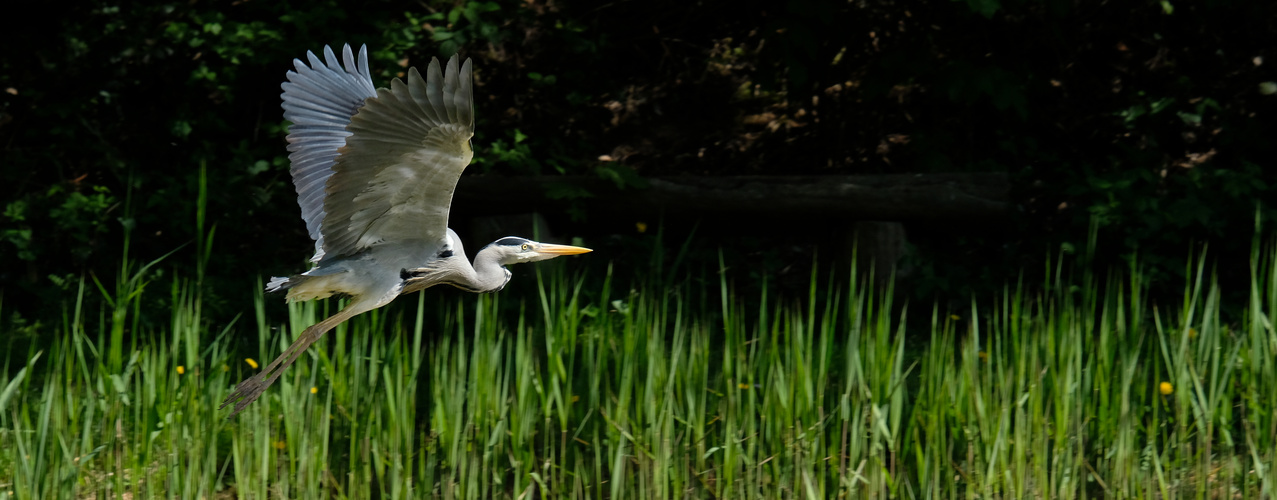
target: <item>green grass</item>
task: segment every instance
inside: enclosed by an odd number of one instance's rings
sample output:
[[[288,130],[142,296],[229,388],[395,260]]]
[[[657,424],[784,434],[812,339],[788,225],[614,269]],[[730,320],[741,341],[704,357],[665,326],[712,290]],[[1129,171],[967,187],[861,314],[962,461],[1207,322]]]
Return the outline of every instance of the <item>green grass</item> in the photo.
[[[1151,304],[1138,271],[1072,280],[1058,267],[1042,270],[1036,288],[1012,284],[996,297],[979,297],[960,312],[891,303],[892,292],[867,289],[865,276],[812,276],[810,296],[801,301],[770,296],[742,297],[721,273],[676,285],[569,278],[561,265],[522,270],[536,293],[463,296],[430,291],[338,327],[300,359],[263,398],[232,422],[216,409],[231,387],[254,368],[230,350],[232,335],[257,334],[256,362],[268,361],[335,302],[290,305],[288,323],[271,323],[262,297],[249,317],[221,325],[202,317],[200,296],[182,285],[168,291],[171,319],[160,328],[137,320],[147,283],[124,272],[102,309],[87,311],[83,286],[45,348],[0,369],[0,498],[214,498],[1084,498],[1257,498],[1274,496],[1277,449],[1277,331],[1277,256],[1257,251],[1245,317],[1230,323],[1221,318],[1221,295],[1204,258],[1191,263],[1181,302]],[[923,333],[904,335],[906,322]]]

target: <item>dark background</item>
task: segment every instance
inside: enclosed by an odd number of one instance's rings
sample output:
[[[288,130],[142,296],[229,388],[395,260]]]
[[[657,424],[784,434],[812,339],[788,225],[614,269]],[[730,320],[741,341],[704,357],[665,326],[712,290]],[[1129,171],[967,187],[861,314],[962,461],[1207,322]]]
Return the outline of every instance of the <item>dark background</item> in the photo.
[[[665,176],[828,175],[1000,172],[1010,180],[1006,214],[945,221],[906,220],[899,290],[915,299],[959,301],[996,289],[1023,273],[1038,277],[1049,258],[1086,249],[1091,226],[1099,236],[1095,266],[1124,266],[1135,256],[1160,288],[1181,291],[1186,255],[1209,246],[1225,285],[1243,294],[1257,217],[1267,226],[1274,217],[1277,11],[1271,2],[1217,0],[1108,2],[1064,1],[631,1],[211,2],[194,0],[127,6],[98,2],[33,3],[34,14],[8,16],[0,33],[0,271],[5,325],[56,319],[82,277],[112,282],[125,258],[145,263],[173,252],[150,272],[155,286],[193,277],[203,262],[205,300],[211,316],[245,312],[258,277],[300,272],[311,251],[288,175],[279,86],[293,59],[329,44],[368,44],[375,84],[382,86],[408,68],[457,52],[475,60],[478,115],[475,162],[467,176],[597,176],[625,189],[642,190],[645,179]],[[641,275],[655,245],[688,245],[691,258],[715,268],[719,248],[744,281],[805,282],[815,252],[839,256],[847,220],[774,217],[600,216],[571,203],[596,193],[567,190],[548,194],[568,201],[566,209],[545,215],[556,236],[581,236],[597,252],[573,265],[606,266]],[[475,225],[456,213],[457,230]]]

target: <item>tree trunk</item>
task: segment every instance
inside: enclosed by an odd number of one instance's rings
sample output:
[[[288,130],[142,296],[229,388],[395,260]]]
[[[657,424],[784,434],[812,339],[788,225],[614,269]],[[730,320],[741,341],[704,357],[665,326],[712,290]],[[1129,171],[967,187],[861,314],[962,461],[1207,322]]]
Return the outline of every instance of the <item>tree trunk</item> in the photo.
[[[618,189],[612,181],[596,177],[574,176],[511,177],[463,176],[454,197],[454,211],[473,216],[535,211],[558,211],[574,208],[593,214],[634,216],[664,214],[688,216],[731,214],[766,214],[772,216],[814,216],[864,220],[943,220],[1000,218],[1006,216],[1009,185],[1006,173],[949,173],[846,176],[747,176],[713,177],[680,176],[646,179],[646,186]]]

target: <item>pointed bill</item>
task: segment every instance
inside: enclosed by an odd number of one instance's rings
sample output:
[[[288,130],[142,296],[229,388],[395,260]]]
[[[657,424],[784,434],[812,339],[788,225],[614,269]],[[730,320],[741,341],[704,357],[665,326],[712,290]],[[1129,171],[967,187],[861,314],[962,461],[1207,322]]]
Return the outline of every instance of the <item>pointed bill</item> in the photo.
[[[536,252],[541,254],[556,255],[573,255],[587,253],[592,251],[592,249],[566,245],[561,245],[541,243],[536,249]]]

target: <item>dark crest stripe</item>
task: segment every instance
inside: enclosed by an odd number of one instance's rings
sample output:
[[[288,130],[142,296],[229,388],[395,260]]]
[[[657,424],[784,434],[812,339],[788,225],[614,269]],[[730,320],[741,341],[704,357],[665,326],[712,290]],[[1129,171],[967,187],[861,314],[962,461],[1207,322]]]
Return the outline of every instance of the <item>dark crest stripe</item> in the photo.
[[[498,245],[507,246],[518,246],[529,241],[523,238],[515,237],[507,237],[498,240],[492,244]]]

